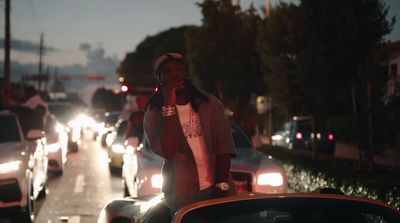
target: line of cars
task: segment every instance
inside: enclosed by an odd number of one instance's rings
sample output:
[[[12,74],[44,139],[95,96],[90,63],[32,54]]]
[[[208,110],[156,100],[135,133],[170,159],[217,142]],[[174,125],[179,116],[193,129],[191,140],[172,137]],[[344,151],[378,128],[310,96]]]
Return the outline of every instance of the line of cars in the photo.
[[[333,154],[335,149],[335,137],[332,131],[323,128],[319,129],[315,129],[313,133],[313,126],[312,117],[308,116],[293,116],[292,119],[284,123],[279,130],[272,135],[271,139],[272,145],[280,146],[289,149],[308,149],[312,148],[314,143],[316,144],[315,147],[321,152],[329,154]]]
[[[23,107],[14,107],[7,110],[0,111],[0,215],[9,217],[11,221],[17,223],[34,222],[34,213],[35,201],[40,198],[45,198],[47,191],[47,182],[49,174],[62,175],[65,166],[67,162],[67,153],[76,151],[80,136],[74,136],[74,129],[63,124],[52,114],[46,115],[43,121],[37,121],[33,110]],[[36,125],[29,125],[36,122],[40,124]]]
[[[343,195],[340,191],[328,188],[308,193],[287,193],[287,178],[281,165],[271,157],[263,154],[253,148],[248,138],[237,125],[231,125],[231,130],[235,144],[238,157],[232,161],[231,171],[238,192],[237,196],[202,201],[187,205],[171,216],[160,205],[164,199],[161,190],[163,182],[161,171],[163,160],[149,150],[146,139],[138,146],[131,146],[130,139],[124,140],[124,125],[127,121],[120,120],[111,134],[115,136],[108,148],[110,156],[117,153],[118,159],[111,159],[109,165],[113,167],[122,167],[122,175],[124,190],[124,198],[115,199],[106,204],[99,214],[98,223],[104,223],[153,222],[155,218],[157,222],[192,223],[212,223],[216,222],[223,223],[227,222],[232,223],[257,222],[268,223],[326,222],[384,223],[395,223],[400,222],[400,212],[384,203],[376,200]],[[122,156],[123,162],[119,162]],[[119,160],[113,163],[112,160]]]
[[[161,158],[151,152],[147,143],[147,139],[144,139],[142,143],[135,145],[130,144],[131,138],[126,139],[125,134],[128,125],[127,120],[120,118],[113,127],[108,127],[109,131],[104,134],[99,136],[106,141],[105,146],[108,156],[108,163],[110,171],[121,170],[124,190],[124,196],[151,196],[161,193],[163,181],[163,177],[161,173],[163,162]],[[236,124],[231,124],[231,131],[234,141],[236,147],[237,157],[232,160],[231,172],[238,192],[282,193],[287,192],[287,177],[281,164],[270,156],[264,154],[254,148],[245,133]]]

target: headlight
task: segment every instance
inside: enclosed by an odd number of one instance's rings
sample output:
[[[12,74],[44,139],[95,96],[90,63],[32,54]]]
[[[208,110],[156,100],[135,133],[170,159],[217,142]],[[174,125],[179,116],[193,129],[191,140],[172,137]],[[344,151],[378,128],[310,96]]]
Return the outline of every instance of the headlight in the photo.
[[[261,174],[258,176],[257,183],[259,185],[267,185],[275,187],[283,185],[283,177],[281,173],[280,173],[274,172],[276,173],[267,173]]]
[[[270,138],[274,141],[279,141],[283,139],[283,136],[281,135],[274,135]]]
[[[15,171],[19,170],[19,166],[20,168],[21,161],[13,161],[9,162],[0,164],[0,173],[6,173]]]
[[[114,146],[113,144],[111,148],[114,153],[124,153],[125,148],[123,148],[125,147],[119,144],[115,144]]]
[[[58,143],[55,143],[47,145],[47,148],[48,152],[57,152],[60,148],[60,144]]]
[[[162,175],[158,174],[154,175],[153,175],[151,179],[151,184],[153,188],[162,188],[163,183],[163,179]]]
[[[65,127],[62,125],[58,123],[57,123],[55,127],[56,132],[60,134],[64,132],[65,132]]]

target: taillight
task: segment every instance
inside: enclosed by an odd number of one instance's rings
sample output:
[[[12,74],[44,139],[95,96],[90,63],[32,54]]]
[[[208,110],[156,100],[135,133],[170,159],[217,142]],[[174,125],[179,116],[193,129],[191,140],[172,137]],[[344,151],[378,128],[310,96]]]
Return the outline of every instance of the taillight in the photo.
[[[329,140],[332,141],[334,140],[334,135],[333,134],[329,134],[328,137]]]
[[[299,133],[296,133],[296,139],[301,140],[303,137],[301,132],[297,132]]]

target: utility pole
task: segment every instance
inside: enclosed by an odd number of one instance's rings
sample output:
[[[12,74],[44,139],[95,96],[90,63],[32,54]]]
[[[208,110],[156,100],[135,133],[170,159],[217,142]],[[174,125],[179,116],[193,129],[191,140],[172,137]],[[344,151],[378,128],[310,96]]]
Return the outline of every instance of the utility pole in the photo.
[[[43,46],[44,42],[43,38],[44,40],[44,34],[42,33],[40,37],[40,41],[39,56],[38,73],[40,77],[42,75],[43,63],[42,59],[43,59],[44,48]],[[41,91],[41,81],[39,78],[38,83],[38,90]]]
[[[372,113],[372,97],[371,86],[371,82],[372,81],[368,80],[367,87],[368,106],[368,152],[368,171],[370,172],[372,171],[373,157],[372,149],[373,139]]]
[[[266,0],[266,7],[265,5],[266,9],[266,17],[270,17],[270,0]]]
[[[11,87],[10,86],[10,41],[11,37],[10,30],[10,0],[5,0],[5,30],[4,51],[4,68],[3,97],[5,106],[9,106],[10,104]]]

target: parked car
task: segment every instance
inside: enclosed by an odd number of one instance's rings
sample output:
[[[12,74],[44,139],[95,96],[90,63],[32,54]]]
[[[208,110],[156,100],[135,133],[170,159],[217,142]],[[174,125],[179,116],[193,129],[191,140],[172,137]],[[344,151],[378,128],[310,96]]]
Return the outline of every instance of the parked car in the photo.
[[[153,198],[134,198],[116,199],[105,205],[100,214],[97,223],[127,222],[133,222],[138,223],[145,222],[149,222],[156,217],[165,216],[165,218],[174,218],[165,220],[165,222],[182,223],[251,223],[255,222],[266,223],[297,223],[301,222],[308,223],[370,223],[374,222],[396,223],[400,222],[400,212],[382,202],[371,199],[348,196],[340,194],[320,194],[316,193],[282,194],[272,194],[244,193],[237,196],[208,200],[203,201],[190,204],[177,211],[174,216],[169,217],[165,209],[157,208],[157,205],[162,202],[163,196],[162,194]]]
[[[116,169],[122,168],[123,162],[123,156],[125,149],[124,143],[125,141],[125,135],[127,128],[127,124],[128,124],[126,120],[119,120],[116,125],[115,131],[114,131],[108,136],[111,143],[109,147],[107,148],[108,156],[108,162],[110,170],[111,171],[115,170]]]
[[[13,222],[23,223],[24,222],[33,222],[34,218],[34,202],[39,197],[44,197],[46,194],[47,174],[48,162],[45,140],[45,136],[41,130],[35,129],[30,129],[25,137],[18,118],[16,115],[7,111],[2,111],[0,114],[0,209],[15,210],[21,213],[13,215]]]
[[[253,148],[250,141],[242,130],[236,125],[231,125],[231,130],[234,141],[236,147],[237,157],[232,160],[231,167],[231,172],[236,188],[238,192],[282,193],[287,192],[287,177],[282,166],[274,159],[270,156],[265,155]],[[143,144],[137,148],[127,146],[125,151],[122,174],[123,178],[124,192],[124,196],[147,196],[161,193],[161,189],[163,182],[161,171],[163,164],[163,159],[152,153],[148,147],[147,139]]]
[[[68,143],[68,134],[66,128],[60,123],[56,119],[53,115],[46,116],[45,124],[46,146],[48,153],[48,171],[58,175],[62,175],[65,165],[67,161]]]
[[[335,138],[333,133],[327,129],[316,129],[316,133],[315,137],[312,128],[312,121],[311,117],[299,117],[295,116],[291,120],[287,122],[275,133],[271,137],[272,141],[272,145],[281,146],[290,149],[297,149],[302,148],[309,149],[313,147],[314,137],[316,142],[316,148],[321,152],[332,154],[334,153],[335,145]]]
[[[65,126],[68,134],[68,152],[76,152],[79,150],[79,146],[81,142],[82,129],[81,124],[77,119],[79,115],[78,109],[74,109],[72,104],[68,102],[49,102],[48,106],[50,113],[56,116],[59,121]]]

